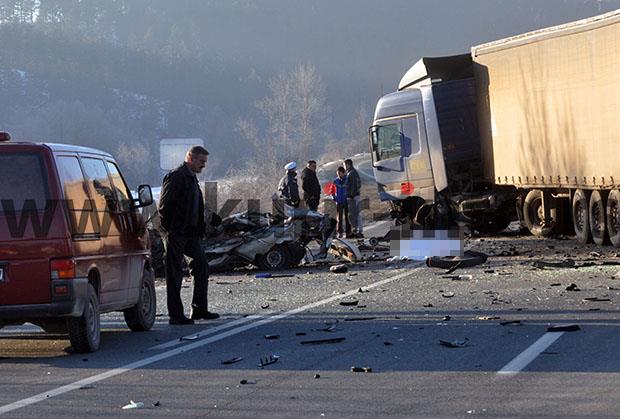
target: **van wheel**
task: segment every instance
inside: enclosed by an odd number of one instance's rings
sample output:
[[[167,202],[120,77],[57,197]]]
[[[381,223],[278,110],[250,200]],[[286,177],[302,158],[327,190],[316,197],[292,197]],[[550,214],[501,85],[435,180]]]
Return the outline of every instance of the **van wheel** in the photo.
[[[291,262],[291,257],[289,252],[285,245],[277,245],[272,247],[268,252],[262,255],[257,255],[256,260],[258,267],[265,270],[281,270],[285,269],[289,267]]]
[[[92,284],[88,284],[87,303],[83,313],[80,317],[67,319],[67,327],[70,341],[75,351],[79,353],[94,352],[99,348],[100,340],[100,314],[99,310],[98,297]]]
[[[153,274],[152,270],[144,268],[142,282],[138,301],[136,305],[123,311],[125,320],[129,328],[133,331],[146,331],[151,329],[155,321],[156,313],[156,297]]]
[[[606,238],[606,215],[605,217],[606,209],[605,194],[598,190],[593,190],[590,196],[589,205],[589,226],[593,241],[598,245],[603,245]]]
[[[606,211],[606,215],[607,227],[610,240],[612,244],[616,247],[620,247],[620,190],[615,189],[610,192],[607,200]]]
[[[585,244],[591,242],[591,235],[589,225],[589,205],[587,192],[581,189],[577,189],[574,193],[572,201],[572,218],[576,239],[581,243]]]
[[[550,213],[553,222],[549,225],[543,225],[543,191],[535,189],[528,192],[523,204],[523,210],[524,224],[534,236],[544,237],[549,235],[552,231],[557,221],[557,213],[554,202],[550,199],[548,205],[552,205]]]

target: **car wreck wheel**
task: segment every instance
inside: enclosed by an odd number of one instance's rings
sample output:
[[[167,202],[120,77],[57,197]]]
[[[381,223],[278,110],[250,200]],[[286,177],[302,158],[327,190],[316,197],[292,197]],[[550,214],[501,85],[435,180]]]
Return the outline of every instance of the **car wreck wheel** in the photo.
[[[258,255],[256,258],[256,261],[259,268],[266,270],[279,270],[288,268],[291,262],[291,256],[288,250],[284,245],[278,245],[273,247],[266,253],[262,255]]]

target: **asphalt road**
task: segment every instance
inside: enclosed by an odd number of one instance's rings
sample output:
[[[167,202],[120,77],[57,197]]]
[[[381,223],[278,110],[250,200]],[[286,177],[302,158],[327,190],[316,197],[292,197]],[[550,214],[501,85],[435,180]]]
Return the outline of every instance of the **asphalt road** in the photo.
[[[130,333],[120,315],[104,315],[101,350],[93,354],[73,354],[65,337],[44,335],[32,326],[0,329],[0,413],[8,417],[82,418],[87,417],[464,417],[617,417],[620,400],[620,332],[620,280],[612,248],[578,269],[535,269],[531,258],[561,257],[558,247],[574,248],[577,244],[560,240],[545,251],[535,248],[541,244],[506,237],[493,244],[498,249],[519,244],[520,256],[492,256],[485,265],[456,271],[459,281],[445,276],[444,271],[409,262],[401,263],[372,262],[350,265],[347,274],[330,273],[327,265],[314,265],[285,272],[295,276],[256,280],[254,270],[214,276],[210,279],[210,307],[223,318],[190,326],[167,325],[164,283],[157,283],[159,317],[152,332]],[[579,325],[578,331],[548,332],[549,325]],[[122,410],[131,400],[144,403],[143,409]],[[183,290],[187,307],[191,294],[191,282]],[[350,367],[371,368],[373,372],[352,372]],[[275,363],[260,367],[261,360],[278,358]],[[565,290],[574,282],[581,291]],[[441,345],[440,340],[455,344],[455,348]],[[329,339],[330,343],[303,343]],[[533,256],[523,252],[530,245]],[[239,362],[222,364],[237,357]]]

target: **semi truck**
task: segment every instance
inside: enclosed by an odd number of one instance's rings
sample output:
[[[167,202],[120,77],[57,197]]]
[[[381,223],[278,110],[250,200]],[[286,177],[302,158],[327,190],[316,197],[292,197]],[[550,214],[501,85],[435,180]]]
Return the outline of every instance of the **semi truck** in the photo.
[[[519,35],[472,47],[470,53],[447,57],[422,58],[409,69],[399,82],[397,91],[381,97],[377,104],[369,136],[374,171],[381,201],[390,201],[393,218],[426,229],[444,228],[463,223],[482,233],[494,233],[505,229],[511,221],[518,219],[535,236],[545,236],[568,229],[581,242],[610,243],[620,248],[620,9],[603,15]]]

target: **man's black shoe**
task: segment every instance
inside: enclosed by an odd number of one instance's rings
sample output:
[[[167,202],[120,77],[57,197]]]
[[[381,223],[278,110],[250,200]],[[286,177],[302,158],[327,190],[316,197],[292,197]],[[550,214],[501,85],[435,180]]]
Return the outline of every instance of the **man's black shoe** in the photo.
[[[193,325],[194,321],[184,316],[179,318],[171,317],[169,320],[169,324],[172,325]]]
[[[210,312],[211,311],[194,310],[191,315],[191,319],[194,320],[204,319],[205,320],[211,320],[219,318],[220,316],[218,313]]]

